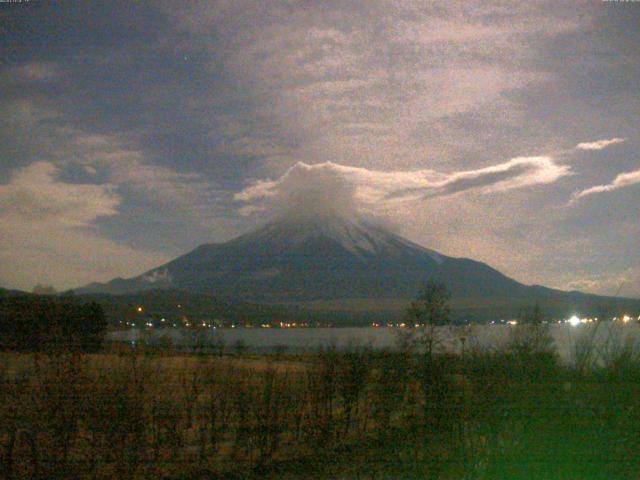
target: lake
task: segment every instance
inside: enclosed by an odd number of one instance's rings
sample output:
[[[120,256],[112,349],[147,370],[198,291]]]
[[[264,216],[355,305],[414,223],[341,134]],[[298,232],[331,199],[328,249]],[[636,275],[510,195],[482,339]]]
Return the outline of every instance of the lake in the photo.
[[[382,327],[382,328],[364,327],[366,328],[248,328],[193,330],[156,328],[152,329],[133,329],[110,332],[108,338],[113,341],[145,343],[151,345],[160,345],[168,337],[175,346],[188,347],[198,344],[210,347],[223,343],[229,351],[239,342],[243,343],[251,353],[271,353],[277,350],[285,350],[289,353],[300,353],[313,351],[326,346],[334,346],[341,351],[354,345],[368,345],[374,348],[393,348],[397,344],[399,333],[408,329]],[[574,326],[567,323],[548,325],[561,359],[568,362],[572,362],[577,345],[589,340],[611,352],[624,347],[637,348],[640,352],[640,329],[637,322],[624,323],[619,321],[596,324],[581,324]],[[441,348],[446,351],[460,353],[464,346],[465,350],[499,348],[509,341],[518,326],[496,324],[498,325],[474,325],[462,327],[449,326],[439,327],[437,335],[442,341]]]

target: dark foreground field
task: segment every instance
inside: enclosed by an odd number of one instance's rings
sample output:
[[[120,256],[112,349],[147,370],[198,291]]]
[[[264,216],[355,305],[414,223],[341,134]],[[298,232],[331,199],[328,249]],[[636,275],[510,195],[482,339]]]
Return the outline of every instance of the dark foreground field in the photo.
[[[405,341],[405,347],[391,353],[358,348],[342,353],[329,350],[306,356],[206,356],[173,354],[170,350],[136,351],[125,349],[94,354],[75,354],[62,351],[34,354],[0,354],[0,474],[5,478],[147,478],[420,479],[637,479],[640,472],[640,362],[635,345],[582,346],[572,367],[560,366],[542,331],[520,331],[503,351],[471,351],[457,357],[428,354]]]

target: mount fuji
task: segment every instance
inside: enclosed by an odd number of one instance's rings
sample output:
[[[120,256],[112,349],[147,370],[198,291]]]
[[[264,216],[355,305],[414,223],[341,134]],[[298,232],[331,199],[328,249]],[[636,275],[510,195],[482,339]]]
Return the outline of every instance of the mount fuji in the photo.
[[[202,245],[166,264],[131,279],[118,278],[103,284],[95,283],[79,289],[78,293],[123,294],[162,289],[171,289],[259,303],[294,303],[312,306],[324,305],[334,309],[357,304],[363,310],[398,309],[414,296],[426,280],[432,279],[446,284],[452,294],[454,308],[468,312],[489,308],[493,314],[514,312],[521,307],[535,302],[569,311],[576,308],[591,308],[612,299],[575,292],[566,292],[538,286],[527,286],[512,279],[483,263],[469,259],[449,257],[423,247],[376,225],[363,220],[351,220],[336,216],[279,219],[257,230],[223,243]],[[630,303],[637,308],[640,301],[620,299],[616,302]]]

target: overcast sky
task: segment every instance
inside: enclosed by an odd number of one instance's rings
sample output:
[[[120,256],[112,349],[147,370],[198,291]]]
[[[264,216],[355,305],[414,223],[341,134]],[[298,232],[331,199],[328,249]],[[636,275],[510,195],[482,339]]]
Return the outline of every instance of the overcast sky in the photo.
[[[241,2],[42,2],[0,3],[0,286],[27,289],[40,282],[63,288],[139,274],[203,243],[224,241],[257,226],[300,192],[316,192],[309,205],[377,218],[413,241],[446,254],[477,259],[524,283],[610,294],[640,295],[640,2],[445,2],[403,1]]]

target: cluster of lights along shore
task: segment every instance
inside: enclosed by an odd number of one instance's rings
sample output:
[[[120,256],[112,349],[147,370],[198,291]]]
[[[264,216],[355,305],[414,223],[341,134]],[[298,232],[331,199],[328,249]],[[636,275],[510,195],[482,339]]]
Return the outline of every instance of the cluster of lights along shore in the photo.
[[[147,314],[144,306],[136,306],[135,311],[139,318],[135,320],[119,320],[120,325],[132,328],[208,328],[212,329],[223,328],[305,328],[323,326],[332,326],[331,324],[321,325],[319,323],[274,321],[260,324],[225,323],[219,319],[200,320],[194,321],[183,315],[176,319],[170,320],[163,316]],[[583,324],[592,324],[599,321],[598,317],[581,317],[574,315],[569,318],[542,322],[548,324],[566,324],[576,327]],[[399,328],[422,327],[420,324],[411,325],[404,322],[372,322],[369,327],[378,328]],[[627,324],[633,322],[640,322],[640,315],[636,318],[626,314],[619,317],[613,317],[606,320]],[[508,320],[502,319],[495,321],[488,322],[489,325],[504,325],[511,326],[518,325],[518,320],[514,319]],[[177,308],[181,309],[182,305],[178,303]]]

